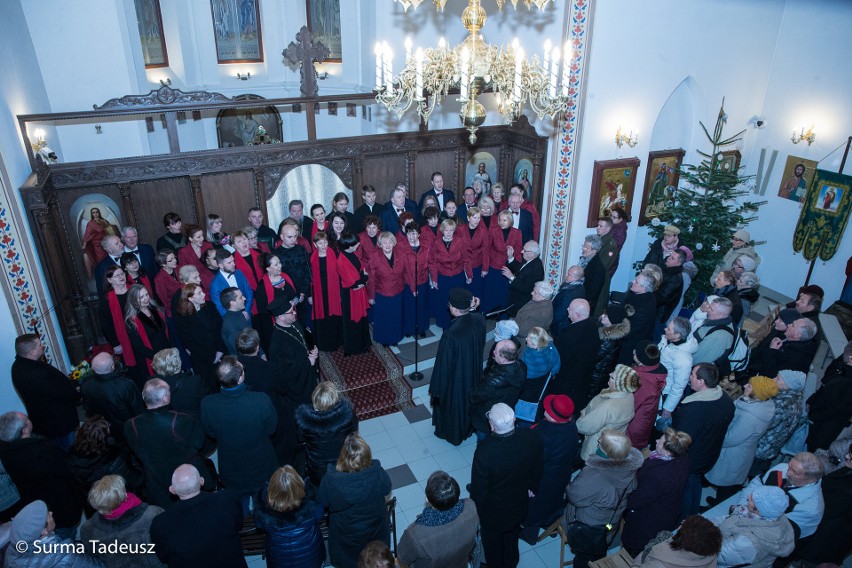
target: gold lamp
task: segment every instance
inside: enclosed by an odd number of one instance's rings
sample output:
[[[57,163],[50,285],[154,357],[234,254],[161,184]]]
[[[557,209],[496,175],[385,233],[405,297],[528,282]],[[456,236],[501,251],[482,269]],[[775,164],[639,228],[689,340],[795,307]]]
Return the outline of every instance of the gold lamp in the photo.
[[[393,75],[393,54],[386,42],[376,44],[376,99],[400,118],[413,104],[426,125],[438,103],[452,91],[458,91],[461,104],[460,118],[463,125],[470,133],[470,144],[476,143],[476,131],[485,122],[486,109],[477,99],[484,92],[495,92],[498,97],[497,110],[510,122],[517,120],[526,102],[540,118],[557,116],[567,110],[570,92],[568,81],[573,53],[567,44],[561,49],[545,42],[542,66],[535,55],[528,61],[516,38],[510,47],[496,46],[486,43],[480,32],[486,23],[487,15],[479,0],[469,0],[461,18],[468,35],[457,47],[449,48],[442,37],[437,48],[413,48],[410,38],[406,39],[405,65],[398,75]],[[542,10],[551,0],[524,0],[529,9],[533,5]],[[406,11],[410,6],[417,7],[423,0],[394,0],[401,3]],[[434,0],[437,8],[441,11],[448,0]],[[496,0],[501,9],[507,0]],[[515,8],[519,0],[510,0]]]

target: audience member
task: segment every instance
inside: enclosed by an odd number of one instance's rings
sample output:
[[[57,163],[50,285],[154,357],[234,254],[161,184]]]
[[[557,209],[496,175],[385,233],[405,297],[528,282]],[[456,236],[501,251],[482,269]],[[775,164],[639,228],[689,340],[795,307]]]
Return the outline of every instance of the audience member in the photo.
[[[576,425],[573,421],[574,405],[570,398],[563,394],[545,396],[542,405],[542,419],[532,426],[533,432],[540,437],[543,443],[543,474],[538,487],[530,498],[527,515],[520,537],[532,546],[536,543],[539,531],[550,526],[563,512],[566,504],[564,489],[571,477],[572,465],[578,451],[578,434]]]
[[[15,339],[15,359],[11,367],[11,381],[21,398],[33,424],[34,433],[54,441],[59,448],[66,450],[70,448],[74,438],[74,433],[79,422],[76,405],[81,397],[70,379],[63,373],[43,360],[45,347],[37,334],[22,334]]]
[[[631,368],[624,365],[618,365],[609,377],[608,388],[593,398],[581,413],[577,421],[577,430],[585,436],[580,453],[580,458],[588,464],[590,458],[595,455],[598,448],[598,442],[604,430],[613,430],[623,434],[634,415],[634,394],[637,390],[640,383],[639,375]]]
[[[735,231],[732,237],[732,245],[725,254],[721,262],[716,267],[709,281],[713,286],[718,272],[725,270],[730,270],[736,259],[745,255],[755,262],[755,269],[760,263],[760,258],[755,251],[752,245],[749,232],[742,229]]]
[[[677,527],[677,521],[680,515],[683,495],[689,473],[688,450],[693,440],[688,434],[667,428],[656,441],[654,450],[650,453],[637,473],[637,488],[628,498],[622,537],[622,545],[632,556],[636,556],[660,531],[674,531]]]
[[[482,376],[482,359],[485,347],[486,325],[482,315],[471,311],[472,295],[469,291],[456,287],[449,293],[449,312],[455,318],[441,336],[429,387],[432,411],[432,422],[435,427],[435,435],[455,445],[459,445],[470,435],[472,428],[469,415],[470,395],[475,385],[479,384]]]
[[[637,472],[643,464],[643,456],[639,451],[631,447],[629,439],[623,433],[610,429],[604,429],[599,435],[599,443],[596,450],[586,461],[586,467],[566,486],[565,493],[568,503],[563,518],[562,523],[570,535],[573,523],[581,523],[591,526],[618,525],[627,505],[629,496],[637,487]],[[590,562],[606,556],[607,546],[600,550],[593,550],[584,543],[574,542],[568,536],[574,553],[574,567],[587,568]],[[606,544],[610,545],[616,534],[617,530],[610,530],[607,535]]]
[[[227,350],[222,334],[222,318],[213,303],[205,300],[205,293],[200,285],[188,281],[182,288],[178,305],[175,311],[175,322],[183,343],[190,356],[193,368],[201,377],[207,390],[211,393],[216,390],[215,366]]]
[[[257,499],[257,505],[253,513],[256,527],[265,533],[266,555],[267,566],[273,568],[321,568],[325,559],[325,550],[320,524],[324,516],[324,509],[316,500],[313,487],[306,485],[301,477],[291,465],[285,465],[275,471]]]
[[[235,356],[224,356],[217,369],[217,375],[222,391],[202,399],[201,412],[201,421],[207,435],[217,440],[220,479],[223,486],[242,496],[243,513],[248,515],[251,500],[277,467],[276,455],[270,438],[276,431],[278,424],[277,415],[270,399],[266,394],[250,391],[244,381],[245,377],[242,365]]]
[[[74,535],[62,536],[55,532],[56,526],[52,510],[48,510],[48,506],[43,500],[33,500],[18,513],[10,524],[9,540],[10,544],[6,549],[4,566],[10,568],[53,566],[66,566],[74,568],[100,568],[105,565],[98,559],[85,552],[80,552],[69,537]]]
[[[329,467],[336,462],[346,437],[357,431],[358,419],[348,399],[342,396],[334,383],[328,380],[320,382],[314,389],[311,404],[302,404],[296,410],[295,419],[299,429],[299,438],[305,442],[305,456],[309,478],[314,487],[319,487],[322,479]]]
[[[476,540],[479,521],[475,504],[471,499],[460,499],[460,489],[456,480],[444,471],[436,471],[428,477],[425,489],[427,502],[423,510],[405,530],[400,539],[397,551],[398,558],[405,566],[415,568],[462,568],[467,566]]]
[[[784,514],[789,504],[789,498],[782,488],[770,486],[756,486],[747,498],[746,505],[737,509],[729,516],[718,522],[723,538],[722,548],[717,561],[720,568],[729,568],[743,565],[761,568],[770,568],[776,558],[788,556],[794,549],[794,532],[791,524]]]
[[[579,298],[585,298],[585,290],[584,283],[585,281],[583,268],[578,265],[572,265],[566,272],[563,283],[560,286],[552,302],[553,319],[550,330],[553,337],[557,337],[563,331],[568,328],[571,322],[568,317],[568,308],[573,300]]]
[[[239,496],[227,490],[213,493],[201,492],[204,481],[196,468],[188,464],[182,464],[173,473],[169,491],[178,497],[179,502],[170,509],[154,517],[150,530],[151,541],[155,546],[156,557],[170,568],[231,568],[248,567],[242,551],[239,533],[243,523],[243,513],[241,509]]]
[[[759,291],[760,285],[760,280],[754,272],[743,272],[737,279],[737,290],[743,310],[743,315],[742,320],[736,324],[741,327],[743,323],[748,317],[751,311],[752,306],[759,300],[760,295]]]
[[[663,276],[660,286],[655,292],[655,297],[657,305],[657,321],[663,326],[675,313],[675,309],[682,296],[684,290],[683,265],[686,259],[686,252],[675,248],[667,258],[662,268]]]
[[[808,411],[808,417],[811,423],[807,440],[808,449],[813,452],[818,448],[827,449],[831,443],[849,423],[852,415],[852,370],[852,342],[848,342],[843,353],[832,362],[826,370],[822,378],[820,387],[807,399]]]
[[[22,504],[38,500],[43,500],[54,514],[58,533],[61,538],[70,538],[74,536],[81,518],[84,498],[80,487],[67,466],[66,454],[52,443],[42,438],[32,436],[33,425],[26,415],[19,412],[8,412],[0,416],[0,461],[19,492]]]
[[[209,392],[207,386],[200,377],[190,372],[182,372],[180,356],[176,347],[159,351],[154,357],[152,365],[157,376],[169,385],[171,403],[171,408],[176,411],[191,415],[194,419],[199,419],[201,401]]]
[[[545,281],[540,281],[535,283],[531,295],[531,301],[527,302],[524,306],[520,308],[514,318],[519,327],[518,338],[525,339],[532,328],[537,327],[548,328],[553,320],[553,307],[550,301],[553,291],[552,287]]]
[[[470,395],[470,420],[479,440],[484,439],[489,431],[488,413],[495,404],[502,403],[514,409],[526,379],[526,364],[518,358],[518,346],[511,340],[503,340],[495,344],[493,358],[494,364],[489,365],[478,384],[474,385]]]
[[[100,353],[92,359],[92,374],[81,382],[80,389],[84,409],[88,417],[102,416],[109,421],[111,433],[119,442],[123,442],[124,424],[133,417],[143,412],[144,408],[139,390],[134,383],[121,372],[115,370],[115,363],[112,355],[108,353]]]
[[[735,333],[731,317],[731,301],[723,297],[716,297],[709,305],[706,319],[700,327],[694,328],[692,335],[698,345],[693,355],[693,363],[714,363],[722,357],[727,355],[734,341]]]
[[[691,568],[717,568],[717,557],[721,549],[722,541],[721,531],[710,521],[699,515],[692,515],[683,521],[676,533],[637,556],[631,566],[635,568],[641,567],[650,568],[673,568],[687,565]]]
[[[543,391],[546,382],[560,371],[561,365],[561,359],[559,353],[552,343],[552,339],[542,327],[533,327],[526,338],[526,347],[521,354],[521,361],[526,365],[526,378],[518,399],[531,402],[539,402],[543,395]]]
[[[583,400],[575,403],[580,409],[584,408],[589,401],[606,387],[610,374],[615,370],[622,340],[628,336],[630,331],[630,320],[626,317],[624,308],[616,304],[609,306],[607,316],[616,322],[611,325],[602,324],[597,327],[598,345],[597,353],[593,357],[591,374]]]
[[[666,384],[662,392],[661,403],[661,415],[663,419],[670,420],[672,413],[679,403],[688,384],[693,364],[692,354],[697,345],[690,335],[691,329],[687,319],[680,317],[674,317],[667,325],[658,346],[660,351],[660,363],[667,369]]]
[[[679,239],[680,229],[673,225],[666,225],[663,231],[663,235],[652,243],[646,256],[641,265],[653,264],[661,267],[665,265],[665,261],[670,254],[679,247]]]
[[[734,402],[735,412],[724,439],[720,455],[713,467],[705,476],[709,482],[717,487],[715,500],[708,499],[708,504],[714,505],[737,493],[747,479],[754,457],[755,450],[760,439],[769,427],[775,412],[775,407],[772,400],[778,393],[778,386],[772,379],[762,376],[755,376],[750,379],[743,389],[743,395]]]
[[[601,259],[598,254],[602,247],[602,243],[601,239],[598,235],[594,234],[585,237],[578,264],[584,271],[584,284],[585,298],[589,301],[591,313],[596,313],[598,301],[602,294],[607,275]],[[605,310],[606,305],[602,306]]]
[[[718,369],[711,363],[703,362],[694,366],[690,378],[690,387],[693,393],[682,399],[672,416],[672,428],[689,434],[693,441],[688,453],[689,461],[689,475],[682,503],[681,520],[698,512],[700,506],[702,479],[717,461],[728,426],[733,419],[734,406],[728,395],[719,385]]]
[[[141,490],[143,485],[143,472],[131,463],[126,447],[117,445],[110,431],[110,424],[103,417],[97,416],[88,419],[80,425],[76,434],[75,440],[67,459],[68,467],[82,489],[87,490],[96,482],[106,475],[120,475],[133,490]]]
[[[787,510],[786,516],[794,526],[797,541],[814,534],[822,518],[825,506],[820,483],[824,474],[824,467],[818,457],[811,453],[803,452],[797,454],[787,463],[782,463],[771,468],[766,474],[754,477],[748,485],[740,492],[737,503],[741,507],[745,507],[749,498],[758,486],[770,485],[782,488],[789,497],[792,508]]]
[[[730,315],[732,323],[735,327],[741,320],[744,313],[736,283],[736,276],[730,271],[724,270],[717,274],[713,293],[718,296],[727,298],[731,303],[732,306]]]
[[[98,547],[91,551],[108,567],[124,568],[147,567],[154,568],[163,566],[154,552],[150,536],[150,527],[154,517],[163,512],[162,508],[142,502],[138,496],[127,490],[124,478],[119,475],[107,475],[94,484],[88,494],[89,505],[97,512],[80,528],[80,539],[87,544],[98,542]],[[130,553],[111,551],[108,545],[114,542],[126,545]]]
[[[619,363],[629,365],[633,364],[633,352],[637,343],[642,340],[651,340],[656,316],[656,303],[654,294],[655,280],[644,272],[640,272],[632,281],[623,301],[625,313],[630,322],[630,330],[628,335],[621,341],[618,359]],[[607,314],[603,314],[600,321],[605,325],[611,325],[612,323]]]
[[[392,487],[390,479],[378,460],[374,460],[369,446],[358,434],[354,433],[346,437],[334,469],[330,465],[322,481],[318,493],[320,502],[329,510],[329,550],[331,563],[338,568],[355,568],[359,554],[365,545],[371,541],[378,540],[388,544],[390,535],[386,498],[391,492]]]
[[[783,337],[767,337],[752,351],[748,367],[748,372],[770,376],[775,376],[781,369],[786,369],[808,373],[820,341],[817,335],[818,327],[812,320],[802,317],[789,324],[783,333]]]
[[[397,564],[387,544],[379,540],[375,540],[368,543],[361,552],[358,557],[358,561],[357,568],[395,568]]]
[[[781,370],[774,379],[778,388],[778,394],[772,399],[774,406],[774,414],[770,423],[764,434],[760,438],[755,449],[753,462],[749,477],[763,474],[770,466],[790,437],[807,419],[804,409],[803,398],[803,391],[805,384],[805,374],[799,371]]]
[[[470,492],[480,518],[482,544],[486,563],[492,568],[515,567],[519,561],[518,541],[523,523],[528,513],[529,494],[538,489],[543,473],[543,444],[540,438],[529,429],[515,429],[515,416],[512,408],[503,403],[496,403],[487,414],[491,432],[475,449],[472,466]]]
[[[575,412],[580,413],[590,399],[589,388],[601,345],[601,339],[594,323],[590,318],[591,305],[584,299],[576,299],[571,302],[568,311],[569,327],[553,340],[561,361],[565,361],[556,377],[552,380],[547,392],[551,394],[566,394],[574,401]]]
[[[522,252],[522,261],[512,260],[513,252],[507,248],[508,264],[502,269],[502,273],[509,281],[509,294],[508,299],[510,306],[508,313],[513,318],[523,306],[531,300],[531,295],[536,283],[544,279],[544,269],[540,256],[540,249],[537,242],[530,240],[523,245]]]
[[[656,418],[662,392],[666,384],[667,370],[660,362],[660,352],[658,347],[650,341],[644,340],[637,343],[634,353],[634,363],[633,368],[639,377],[639,387],[634,394],[634,415],[627,428],[626,434],[630,439],[633,446],[641,451],[648,446]]]

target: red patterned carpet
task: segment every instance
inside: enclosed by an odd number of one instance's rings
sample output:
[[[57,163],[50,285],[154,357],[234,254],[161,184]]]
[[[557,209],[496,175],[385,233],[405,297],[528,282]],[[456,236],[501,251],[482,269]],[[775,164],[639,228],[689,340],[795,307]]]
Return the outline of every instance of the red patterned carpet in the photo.
[[[334,382],[341,391],[345,393],[352,403],[359,419],[363,420],[397,412],[414,406],[410,387],[403,377],[403,367],[393,352],[379,344],[373,343],[371,350],[364,354],[352,356],[344,356],[342,348],[330,353],[320,353],[319,361],[321,377]]]

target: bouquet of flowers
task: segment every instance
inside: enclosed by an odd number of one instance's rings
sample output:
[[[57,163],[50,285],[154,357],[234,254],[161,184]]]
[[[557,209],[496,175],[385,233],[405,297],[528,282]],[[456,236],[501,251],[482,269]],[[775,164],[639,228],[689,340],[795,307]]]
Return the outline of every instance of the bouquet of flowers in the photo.
[[[68,377],[76,382],[79,382],[84,379],[90,376],[93,372],[90,364],[88,360],[83,360],[71,369],[73,370],[71,372]]]

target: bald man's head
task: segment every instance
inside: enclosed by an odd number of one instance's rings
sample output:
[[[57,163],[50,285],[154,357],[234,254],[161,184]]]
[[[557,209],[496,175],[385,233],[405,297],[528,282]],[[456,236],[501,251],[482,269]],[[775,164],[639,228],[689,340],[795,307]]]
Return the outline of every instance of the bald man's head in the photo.
[[[93,371],[97,374],[103,375],[111,373],[115,367],[114,360],[112,355],[104,352],[105,353],[100,353],[93,358],[91,364]]]
[[[568,312],[568,316],[572,323],[588,319],[590,315],[590,304],[586,299],[574,299],[569,306]]]
[[[199,494],[204,481],[195,467],[189,464],[183,464],[177,468],[173,474],[171,484],[169,491],[180,499],[185,500],[195,496]]]

